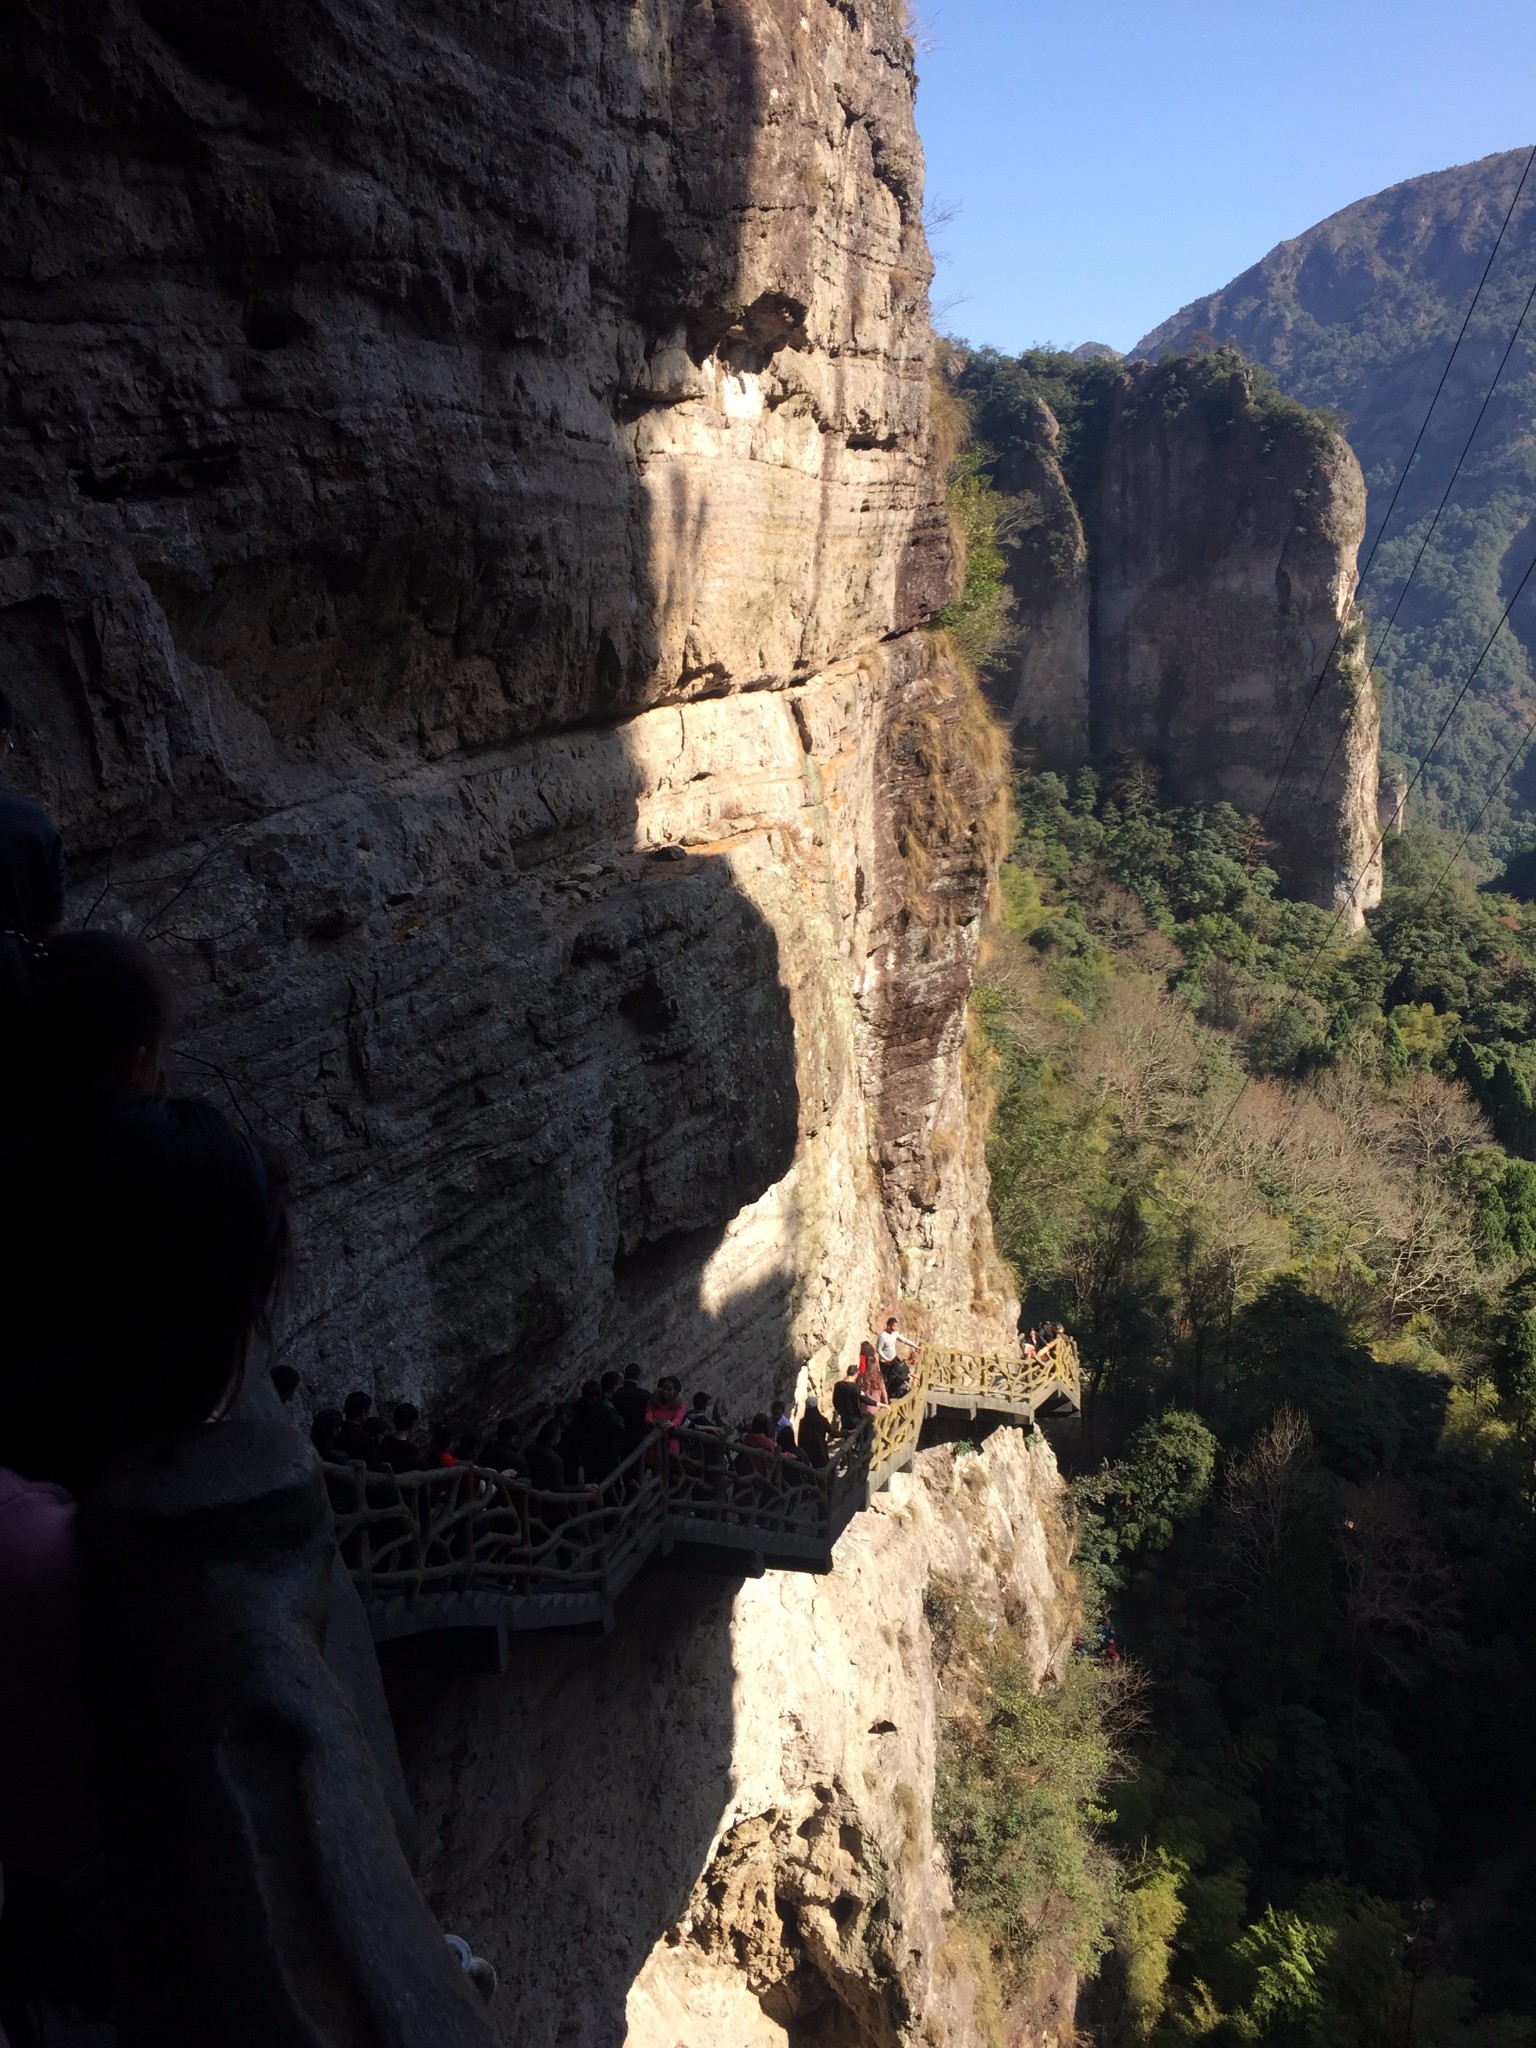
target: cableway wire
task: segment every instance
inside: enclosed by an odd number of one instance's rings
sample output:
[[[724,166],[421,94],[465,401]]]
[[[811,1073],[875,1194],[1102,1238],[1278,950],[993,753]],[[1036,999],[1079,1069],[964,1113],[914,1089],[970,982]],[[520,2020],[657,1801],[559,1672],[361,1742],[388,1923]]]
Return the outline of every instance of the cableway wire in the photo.
[[[1495,241],[1408,456],[1404,464],[1356,585],[1365,583],[1440,398],[1536,160],[1536,146],[1532,147]],[[1328,669],[1340,645],[1345,627],[1341,621],[1298,723],[1259,822],[1264,825],[1286,777],[1306,723],[1327,678]],[[1408,588],[1406,583],[1398,603]]]
[[[1303,995],[1314,968],[1334,938],[1343,919],[1356,900],[1356,892],[1376,860],[1380,856],[1393,821],[1401,815],[1409,796],[1423,777],[1435,749],[1493,647],[1524,590],[1536,574],[1536,556],[1533,556],[1402,796],[1394,809],[1393,818],[1379,833],[1369,854],[1350,884],[1332,920],[1307,961],[1288,998],[1274,1018],[1275,1024],[1290,1012]],[[1486,812],[1510,771],[1508,766],[1491,790],[1475,821],[1432,889],[1416,908],[1415,916],[1426,907],[1450,873],[1456,857]],[[1213,1143],[1221,1136],[1253,1078],[1246,1075],[1212,1136]],[[1511,768],[1536,730],[1534,720],[1511,760]]]
[[[1418,549],[1409,573],[1398,594],[1391,613],[1373,652],[1367,659],[1368,672],[1377,664],[1446,506],[1497,387],[1536,298],[1536,278],[1533,284],[1442,495],[1430,525]],[[1308,797],[1309,803],[1317,798],[1342,744],[1348,726],[1341,726],[1329,755]]]
[[[1514,772],[1526,750],[1536,736],[1536,716],[1533,716],[1471,824],[1467,827],[1438,878],[1410,914],[1415,917],[1421,915],[1446,880],[1470,839],[1478,829],[1500,790]]]

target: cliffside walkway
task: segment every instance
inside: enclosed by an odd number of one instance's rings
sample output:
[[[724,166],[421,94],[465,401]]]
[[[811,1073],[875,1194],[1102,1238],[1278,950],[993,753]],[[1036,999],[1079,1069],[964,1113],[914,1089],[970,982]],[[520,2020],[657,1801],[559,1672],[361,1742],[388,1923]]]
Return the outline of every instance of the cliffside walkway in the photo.
[[[702,1432],[654,1433],[600,1484],[572,1490],[546,1491],[478,1465],[397,1475],[370,1472],[360,1465],[325,1467],[342,1556],[362,1597],[376,1643],[466,1631],[456,1646],[467,1663],[503,1665],[509,1635],[526,1630],[576,1626],[611,1628],[615,1599],[653,1556],[737,1576],[777,1569],[828,1572],[841,1530],[915,1454],[924,1420],[944,1409],[1030,1418],[1053,1397],[1079,1405],[1079,1360],[1073,1341],[1062,1335],[1031,1360],[928,1349],[917,1360],[909,1393],[877,1412],[857,1435],[837,1441],[824,1469]]]

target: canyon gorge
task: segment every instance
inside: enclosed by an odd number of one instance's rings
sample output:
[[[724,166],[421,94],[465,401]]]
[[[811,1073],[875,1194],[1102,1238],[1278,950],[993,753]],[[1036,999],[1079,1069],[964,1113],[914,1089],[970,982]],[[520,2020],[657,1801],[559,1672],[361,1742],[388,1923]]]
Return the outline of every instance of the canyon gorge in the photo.
[[[935,417],[914,50],[893,0],[444,0],[428,9],[351,0],[23,0],[6,70],[0,677],[18,712],[13,781],[48,807],[67,837],[71,918],[144,937],[174,976],[182,1011],[172,1082],[217,1096],[293,1173],[295,1265],[272,1338],[312,1410],[355,1386],[453,1420],[525,1410],[631,1358],[741,1409],[823,1391],[890,1311],[916,1336],[981,1351],[1014,1350],[1018,1284],[993,1247],[984,1147],[988,1099],[966,1012],[1007,823],[1008,744],[935,617],[962,571]],[[957,1934],[931,1815],[943,1710],[924,1598],[932,1574],[966,1582],[984,1615],[1022,1630],[1037,1682],[1067,1657],[1077,1614],[1061,1485],[1047,1444],[1000,1430],[978,1451],[936,1444],[843,1537],[832,1576],[642,1580],[609,1638],[527,1639],[503,1677],[391,1677],[429,1903],[498,1968],[497,2034],[522,2048],[960,2048],[1073,2039],[1074,1972],[1059,1958],[1002,2014]],[[1348,617],[1362,488],[1348,449],[1199,381],[1200,403],[1131,415],[1160,372],[1127,370],[1094,511],[1074,504],[1044,405],[1007,481],[1055,536],[1003,697],[1022,749],[1154,755],[1172,791],[1257,809],[1316,659]],[[1297,889],[1358,914],[1376,883],[1349,881],[1375,818],[1375,701],[1336,671],[1314,731],[1328,780],[1277,827]]]

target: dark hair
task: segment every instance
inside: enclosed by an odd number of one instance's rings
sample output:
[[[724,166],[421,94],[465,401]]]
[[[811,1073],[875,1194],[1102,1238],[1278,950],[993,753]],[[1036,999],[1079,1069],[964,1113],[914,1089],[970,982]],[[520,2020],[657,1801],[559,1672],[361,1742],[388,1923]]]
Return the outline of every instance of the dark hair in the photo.
[[[333,1448],[336,1436],[343,1422],[341,1411],[333,1407],[326,1407],[317,1412],[311,1424],[310,1439],[315,1449],[323,1456]]]
[[[286,1364],[278,1364],[269,1368],[269,1376],[272,1384],[280,1399],[286,1404],[298,1390],[301,1383],[300,1375],[295,1368]]]
[[[677,1390],[678,1394],[681,1395],[681,1382],[675,1375],[667,1374],[661,1376],[657,1383],[657,1390],[658,1394],[664,1387],[670,1386]]]
[[[128,1087],[136,1056],[145,1049],[158,1054],[173,1030],[173,1005],[168,987],[149,949],[119,933],[88,931],[61,934],[37,945],[8,934],[0,939],[0,1053],[15,1075],[26,1077],[26,1106],[40,1127],[64,1110],[100,1106]]]
[[[771,1427],[771,1418],[766,1412],[759,1412],[753,1416],[750,1427],[752,1433],[767,1435]]]
[[[537,1440],[541,1445],[552,1446],[558,1444],[563,1433],[563,1425],[560,1417],[556,1415],[543,1422],[538,1431]]]
[[[793,1451],[797,1449],[795,1434],[792,1426],[787,1422],[780,1427],[777,1433],[777,1442],[781,1451]]]
[[[4,1365],[0,1372],[0,1461],[31,1476],[81,1484],[115,1451],[135,1441],[205,1421],[238,1383],[247,1337],[264,1322],[284,1264],[287,1240],[279,1162],[258,1152],[212,1104],[198,1100],[141,1098],[78,1120],[12,1156],[0,1176],[0,1237],[16,1279],[6,1288]]]
[[[699,1390],[694,1395],[692,1405],[695,1410],[703,1409],[707,1410],[710,1398],[706,1390]]]
[[[439,1424],[431,1431],[430,1446],[431,1454],[438,1454],[448,1451],[455,1433],[451,1424]]]
[[[623,1382],[620,1374],[610,1371],[603,1375],[600,1382],[600,1390],[603,1394],[608,1395],[621,1388]]]
[[[361,1426],[364,1433],[372,1438],[381,1439],[385,1435],[387,1426],[385,1421],[382,1417],[375,1415],[370,1415],[363,1419]]]
[[[392,1412],[392,1423],[395,1430],[403,1434],[414,1428],[419,1419],[419,1409],[411,1402],[402,1402],[395,1405]]]
[[[581,1394],[582,1399],[590,1399],[599,1397],[602,1391],[597,1379],[588,1379],[582,1383]]]
[[[359,1421],[368,1414],[372,1407],[372,1398],[365,1390],[353,1390],[346,1395],[343,1405],[344,1418],[348,1421]]]
[[[638,1363],[632,1362],[624,1367],[623,1380],[638,1382],[640,1378],[641,1369]]]

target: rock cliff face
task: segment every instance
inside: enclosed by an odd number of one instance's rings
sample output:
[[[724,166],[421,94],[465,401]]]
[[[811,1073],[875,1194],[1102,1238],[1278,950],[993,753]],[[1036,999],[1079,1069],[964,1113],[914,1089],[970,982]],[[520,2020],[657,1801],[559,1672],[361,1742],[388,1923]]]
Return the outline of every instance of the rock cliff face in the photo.
[[[294,1162],[302,1254],[278,1342],[320,1396],[357,1382],[484,1410],[625,1357],[666,1361],[744,1400],[835,1354],[901,1291],[962,1337],[1005,1322],[963,1100],[962,1025],[999,766],[940,650],[914,631],[949,588],[948,530],[927,421],[926,279],[910,48],[885,0],[740,0],[402,4],[74,0],[23,6],[4,81],[8,206],[0,318],[6,389],[0,664],[23,721],[17,773],[66,827],[79,914],[144,932],[170,956],[186,996],[183,1081],[214,1087]]]
[[[924,1597],[932,1573],[967,1582],[981,1609],[1025,1627],[1038,1674],[1059,1661],[1070,1642],[1058,1480],[1049,1449],[1004,1428],[977,1455],[930,1449],[845,1534],[830,1578],[770,1575],[730,1598],[693,1579],[651,1578],[634,1593],[633,1631],[601,1641],[541,1639],[505,1680],[462,1681],[445,1700],[420,1695],[406,1759],[421,1811],[443,1816],[424,1865],[433,1903],[495,1961],[504,1981],[495,2012],[503,2039],[520,2047],[829,2048],[981,2048],[993,2038],[978,2016],[963,1951],[944,1922],[951,1897],[931,1829],[939,1708]],[[1033,2015],[1015,2015],[1009,2040],[1072,2040],[1071,1977],[1044,1987]]]
[[[1246,813],[1264,814],[1284,884],[1356,923],[1381,893],[1375,841],[1378,713],[1348,622],[1365,507],[1359,467],[1345,442],[1315,417],[1266,395],[1233,355],[1107,370],[1096,364],[1095,415],[1080,422],[1070,489],[1058,458],[1059,427],[1043,400],[1030,401],[999,467],[999,483],[1021,507],[1011,560],[1020,642],[993,691],[1023,754],[1044,768],[1073,768],[1091,756],[1140,755],[1158,769],[1164,795],[1183,803],[1229,802]]]
[[[187,1012],[173,1082],[213,1090],[292,1163],[298,1263],[274,1340],[315,1405],[357,1383],[465,1419],[519,1408],[630,1357],[743,1407],[829,1372],[890,1306],[956,1344],[1006,1342],[1015,1310],[991,1247],[979,1137],[965,1082],[965,1001],[998,838],[1003,749],[972,688],[921,624],[949,595],[949,527],[926,406],[929,344],[911,51],[888,0],[226,0],[22,0],[3,71],[6,225],[0,275],[0,667],[21,719],[15,775],[65,826],[76,915],[146,935],[175,971]],[[950,1553],[1037,1604],[1043,1666],[1057,1597],[1044,1544],[1053,1468],[1016,1448],[989,1455],[986,1498],[949,1485],[947,1453],[846,1538],[831,1581],[646,1580],[609,1641],[532,1643],[508,1680],[449,1685],[417,1733],[416,1776],[435,1898],[504,1968],[506,2038],[598,2046],[623,2038],[627,1992],[636,2043],[916,2040],[968,2041],[964,1977],[942,1957],[944,1882],[928,1833],[935,1717],[920,1603],[928,1563]]]

